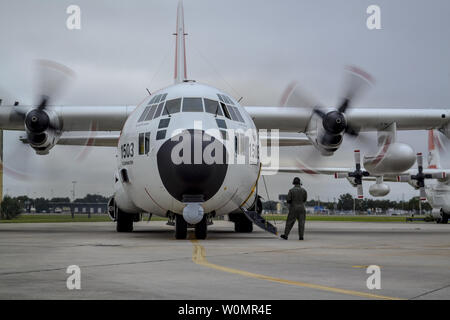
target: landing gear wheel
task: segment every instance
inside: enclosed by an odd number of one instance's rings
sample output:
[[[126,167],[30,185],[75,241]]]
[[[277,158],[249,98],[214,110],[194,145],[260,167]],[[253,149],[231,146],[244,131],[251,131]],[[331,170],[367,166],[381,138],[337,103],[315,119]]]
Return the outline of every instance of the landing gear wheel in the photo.
[[[195,233],[196,239],[201,240],[202,240],[206,239],[207,235],[207,219],[205,215],[202,220],[198,223],[195,226]]]
[[[187,224],[182,215],[178,215],[177,213],[176,217],[175,226],[175,238],[178,239],[186,239],[187,235]]]
[[[449,216],[449,214],[443,212],[442,215],[441,223],[444,224],[448,224]]]
[[[253,230],[253,223],[242,214],[239,217],[235,222],[235,232],[242,233],[251,233]]]
[[[116,231],[119,232],[132,232],[133,230],[133,216],[134,215],[123,212],[119,209],[117,215]]]

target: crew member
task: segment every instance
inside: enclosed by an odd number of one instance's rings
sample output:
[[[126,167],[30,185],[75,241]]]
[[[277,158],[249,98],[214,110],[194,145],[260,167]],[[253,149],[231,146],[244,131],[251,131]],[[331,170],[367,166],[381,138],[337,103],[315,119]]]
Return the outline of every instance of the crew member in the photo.
[[[285,227],[284,235],[281,235],[281,238],[287,240],[290,232],[297,219],[298,221],[298,226],[299,240],[303,240],[306,215],[305,203],[307,199],[307,191],[301,187],[301,181],[299,177],[295,177],[293,181],[293,188],[289,190],[287,197],[287,202],[289,206],[289,211]]]

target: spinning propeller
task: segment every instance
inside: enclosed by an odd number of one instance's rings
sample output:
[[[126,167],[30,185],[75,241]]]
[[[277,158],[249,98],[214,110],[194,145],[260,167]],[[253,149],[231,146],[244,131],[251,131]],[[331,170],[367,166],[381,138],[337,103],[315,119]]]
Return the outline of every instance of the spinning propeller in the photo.
[[[35,66],[36,70],[35,89],[38,97],[36,107],[28,111],[21,108],[15,108],[14,112],[24,120],[28,141],[35,144],[41,143],[45,140],[46,136],[45,132],[49,130],[58,131],[58,124],[51,121],[48,112],[48,105],[53,101],[61,94],[74,77],[74,72],[66,66],[47,60],[37,60]]]
[[[363,92],[366,87],[374,82],[373,78],[366,72],[356,67],[346,67],[346,82],[343,97],[337,108],[325,108],[319,103],[315,102],[311,97],[304,93],[298,85],[292,83],[286,90],[281,101],[282,106],[292,106],[312,108],[312,115],[318,115],[322,120],[322,125],[325,131],[321,143],[326,144],[335,144],[340,135],[345,134],[355,137],[359,136],[359,127],[352,125],[348,123],[345,115],[353,103]]]
[[[363,177],[367,177],[370,176],[369,172],[365,171],[361,169],[361,161],[360,150],[355,150],[354,153],[355,165],[355,169],[353,172],[343,173],[335,173],[335,177],[336,179],[343,178],[352,178],[353,181],[351,181],[352,184],[357,187],[357,193],[358,199],[362,199],[364,198],[362,181],[363,181]]]
[[[445,172],[439,172],[428,174],[424,173],[423,166],[423,157],[422,153],[418,153],[417,156],[418,173],[414,175],[408,174],[398,176],[397,179],[398,182],[408,182],[415,181],[415,189],[419,189],[420,195],[420,200],[425,202],[426,198],[425,181],[427,179],[441,179],[445,178]]]

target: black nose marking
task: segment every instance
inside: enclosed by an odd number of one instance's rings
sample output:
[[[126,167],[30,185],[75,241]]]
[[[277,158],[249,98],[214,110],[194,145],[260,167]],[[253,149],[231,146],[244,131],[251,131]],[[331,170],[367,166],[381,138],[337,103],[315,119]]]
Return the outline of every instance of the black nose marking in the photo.
[[[172,160],[172,151],[175,146],[181,142],[183,138],[178,139],[170,139],[165,142],[158,151],[157,156],[157,163],[160,176],[165,187],[172,196],[179,201],[183,201],[183,195],[203,195],[204,202],[213,197],[219,190],[225,179],[228,167],[225,160],[226,156],[226,149],[224,145],[212,137],[207,141],[203,141],[204,132],[199,130],[187,130],[190,138],[191,155],[191,159],[190,163],[175,164]],[[194,139],[202,139],[197,143],[201,144],[201,150],[203,155],[205,148],[212,143],[220,143],[222,150],[223,158],[220,163],[206,164],[202,156],[201,163],[194,164]]]

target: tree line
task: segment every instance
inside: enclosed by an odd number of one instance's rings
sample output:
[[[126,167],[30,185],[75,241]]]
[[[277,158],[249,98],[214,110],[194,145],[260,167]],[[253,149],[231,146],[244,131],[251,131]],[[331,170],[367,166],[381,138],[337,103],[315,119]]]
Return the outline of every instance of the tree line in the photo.
[[[374,211],[378,209],[384,212],[388,211],[389,209],[400,210],[411,212],[415,212],[419,210],[419,197],[414,197],[406,201],[394,201],[386,199],[380,199],[376,200],[367,198],[363,199],[357,199],[347,192],[339,197],[336,202],[326,202],[320,201],[320,206],[330,211],[353,211],[354,206],[356,212],[366,212],[369,210]],[[276,211],[278,202],[274,201],[263,202],[263,209],[270,211]],[[319,200],[312,199],[306,202],[306,207],[314,207],[319,205]],[[422,212],[430,212],[432,209],[431,205],[427,202],[422,202]]]

